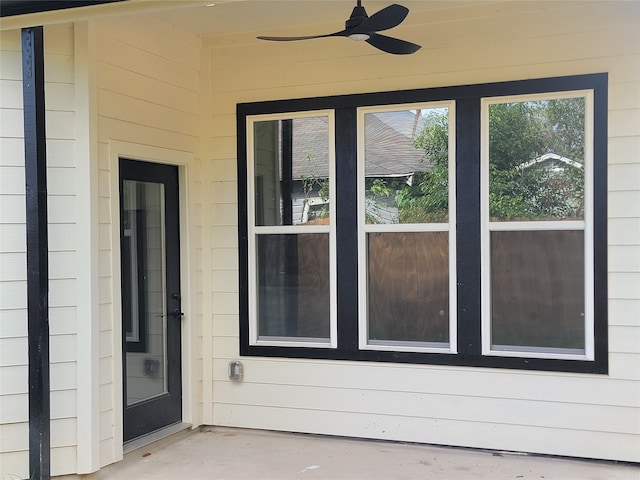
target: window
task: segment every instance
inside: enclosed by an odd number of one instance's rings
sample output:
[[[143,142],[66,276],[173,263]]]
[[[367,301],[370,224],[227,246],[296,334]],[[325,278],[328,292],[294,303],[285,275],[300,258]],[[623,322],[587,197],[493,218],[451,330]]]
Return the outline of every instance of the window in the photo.
[[[455,223],[455,161],[451,118],[455,109],[452,102],[361,108],[358,120],[360,137],[359,184],[359,290],[360,348],[375,350],[456,352],[455,276],[449,273],[455,271]]]
[[[250,267],[252,282],[249,286],[253,322],[250,329],[251,341],[257,345],[298,345],[324,347],[335,346],[335,289],[334,237],[332,226],[333,169],[334,161],[332,131],[332,111],[310,115],[268,116],[249,119],[251,153],[249,201],[250,241]]]
[[[593,358],[593,325],[593,314],[589,304],[593,294],[592,242],[584,243],[592,223],[591,209],[584,209],[592,197],[592,149],[584,147],[592,129],[592,91],[483,100],[484,157],[482,162],[483,196],[483,353],[491,355],[503,355]]]
[[[279,101],[238,105],[238,144],[241,354],[249,355],[478,366],[602,373],[607,372],[606,203],[607,74],[589,75],[466,86]]]

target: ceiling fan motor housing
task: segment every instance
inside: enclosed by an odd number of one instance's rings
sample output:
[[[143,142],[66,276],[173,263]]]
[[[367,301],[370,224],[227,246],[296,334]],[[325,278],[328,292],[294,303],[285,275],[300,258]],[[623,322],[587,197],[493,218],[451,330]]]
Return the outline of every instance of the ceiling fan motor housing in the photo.
[[[358,26],[364,22],[368,17],[365,8],[360,5],[360,2],[358,2],[358,5],[354,8],[350,17],[345,23],[345,28],[348,29],[354,28]]]

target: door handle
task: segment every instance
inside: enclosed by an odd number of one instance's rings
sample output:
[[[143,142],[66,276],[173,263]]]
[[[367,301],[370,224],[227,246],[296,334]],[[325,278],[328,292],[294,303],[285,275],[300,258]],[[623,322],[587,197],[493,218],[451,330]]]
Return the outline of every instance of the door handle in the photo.
[[[181,310],[180,306],[179,307],[174,309],[171,313],[171,316],[176,317],[174,318],[179,319],[184,316],[184,314]],[[178,305],[181,305],[180,304],[181,296],[179,292],[175,292],[171,295],[173,299],[178,301]]]

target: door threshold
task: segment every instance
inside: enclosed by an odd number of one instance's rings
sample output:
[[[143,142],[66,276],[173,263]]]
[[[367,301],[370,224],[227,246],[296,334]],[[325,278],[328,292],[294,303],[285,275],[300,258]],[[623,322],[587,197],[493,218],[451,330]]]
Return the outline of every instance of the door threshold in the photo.
[[[144,435],[128,441],[123,444],[123,453],[126,454],[132,451],[163,439],[167,437],[186,430],[190,429],[192,425],[188,423],[180,422],[167,426]]]

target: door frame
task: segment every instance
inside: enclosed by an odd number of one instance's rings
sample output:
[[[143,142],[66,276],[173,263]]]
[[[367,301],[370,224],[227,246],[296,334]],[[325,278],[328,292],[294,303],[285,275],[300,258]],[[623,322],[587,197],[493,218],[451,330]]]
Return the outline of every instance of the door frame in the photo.
[[[193,153],[115,140],[109,140],[109,173],[99,172],[99,186],[104,187],[107,179],[101,175],[107,175],[109,184],[107,189],[100,188],[101,195],[108,189],[110,197],[111,222],[110,226],[111,260],[112,325],[111,346],[110,351],[101,351],[101,363],[105,361],[104,357],[112,352],[113,360],[109,366],[112,380],[112,388],[113,434],[115,461],[122,459],[124,452],[123,362],[122,341],[122,303],[119,293],[121,289],[120,212],[120,179],[119,162],[120,158],[178,166],[180,245],[180,287],[182,294],[182,310],[185,315],[181,321],[182,422],[185,426],[198,425],[196,397],[193,393],[197,382],[195,366],[197,360],[194,346],[197,345],[196,331],[192,321],[194,309],[192,307],[193,298],[191,294],[192,274],[190,264],[192,236],[190,232],[188,178],[189,168],[194,158]],[[101,438],[108,437],[108,432],[101,432]]]

